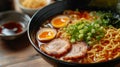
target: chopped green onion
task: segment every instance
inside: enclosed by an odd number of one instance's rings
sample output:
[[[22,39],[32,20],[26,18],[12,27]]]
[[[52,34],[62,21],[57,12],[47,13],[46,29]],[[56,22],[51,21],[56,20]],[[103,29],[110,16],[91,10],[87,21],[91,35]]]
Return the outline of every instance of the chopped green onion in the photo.
[[[75,39],[71,39],[70,42],[73,43],[75,42]]]

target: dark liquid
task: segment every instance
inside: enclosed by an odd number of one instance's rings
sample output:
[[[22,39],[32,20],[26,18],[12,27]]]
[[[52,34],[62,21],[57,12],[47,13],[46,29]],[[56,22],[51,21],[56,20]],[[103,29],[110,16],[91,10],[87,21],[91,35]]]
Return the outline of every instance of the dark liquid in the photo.
[[[9,35],[11,35],[22,32],[23,31],[23,27],[20,23],[12,21],[11,21],[9,22],[8,22],[0,26],[0,34]]]

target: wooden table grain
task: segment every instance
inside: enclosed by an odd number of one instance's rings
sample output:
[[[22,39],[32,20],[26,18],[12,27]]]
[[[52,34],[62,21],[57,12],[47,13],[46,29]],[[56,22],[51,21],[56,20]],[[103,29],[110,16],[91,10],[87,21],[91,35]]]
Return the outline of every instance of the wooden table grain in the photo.
[[[41,58],[40,53],[39,55],[35,49],[34,49],[29,41],[27,34],[27,31],[25,34],[18,38],[14,40],[4,40],[0,38],[0,67],[55,67],[53,66],[45,61],[45,60]],[[13,7],[12,11],[14,9],[16,11],[20,12],[22,11],[18,8],[16,3],[15,0],[13,0]]]
[[[24,34],[24,35],[14,40],[8,40],[10,41],[6,40],[0,39],[0,67],[56,67],[52,65],[45,61],[37,52],[32,46],[29,41],[28,36],[27,38],[27,33]],[[114,67],[120,67],[120,64],[118,64]]]
[[[0,67],[53,67],[52,65],[48,63],[43,59],[41,57],[35,50],[31,45],[29,41],[26,32],[25,34],[17,39],[8,41],[6,40],[0,39]]]

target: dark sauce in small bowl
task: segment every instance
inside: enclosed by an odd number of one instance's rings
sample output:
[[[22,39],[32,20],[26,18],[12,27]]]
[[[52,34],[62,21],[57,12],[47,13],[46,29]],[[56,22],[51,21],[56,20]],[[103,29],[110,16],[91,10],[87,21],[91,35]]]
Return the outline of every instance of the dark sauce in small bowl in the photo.
[[[13,35],[19,33],[23,31],[23,24],[19,22],[14,21],[10,21],[1,25],[0,26],[0,34],[7,35]]]

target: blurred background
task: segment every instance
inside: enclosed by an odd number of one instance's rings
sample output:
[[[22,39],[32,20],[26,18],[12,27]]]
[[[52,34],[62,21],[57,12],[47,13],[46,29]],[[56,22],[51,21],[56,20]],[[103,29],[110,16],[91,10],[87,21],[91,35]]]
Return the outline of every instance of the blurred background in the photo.
[[[92,1],[88,4],[91,6],[104,7],[108,8],[111,7],[115,8],[119,8],[120,6],[118,6],[120,2],[120,0],[90,0]],[[11,10],[19,10],[20,8],[16,1],[19,1],[19,0],[0,0],[0,12]],[[57,1],[63,1],[61,0],[51,0],[52,2]],[[35,1],[37,0],[35,0],[26,0],[27,1],[32,1],[30,2]],[[20,1],[25,1],[23,0],[21,0]],[[50,0],[48,0],[48,1],[49,1]],[[29,5],[29,2],[28,3]],[[32,4],[33,4],[33,3],[32,2]]]
[[[37,0],[0,0],[0,12],[3,12],[3,11],[8,11],[8,10],[17,10],[17,11],[20,11],[25,13],[27,13],[27,12],[25,12],[26,10],[25,9],[26,9],[26,6],[24,6],[22,5],[23,7],[22,8],[25,7],[24,10],[23,9],[21,9],[21,6],[19,5],[19,3],[18,3],[20,1],[22,3],[22,1],[25,2],[26,1],[28,5],[29,4],[29,5],[33,5],[38,2],[35,2],[33,3],[32,1],[37,1]],[[117,8],[117,9],[120,9],[120,0],[91,0],[91,2],[89,4],[90,6],[97,6],[97,7],[106,7],[106,8]],[[36,10],[33,7],[32,9],[29,8],[27,8],[27,11],[30,12],[30,10],[32,10],[32,12],[35,12],[33,10]],[[62,0],[50,0],[51,1],[51,3],[47,3],[50,4],[56,1],[62,1]],[[49,0],[43,0],[43,1],[49,1]],[[40,7],[39,9],[42,8]],[[40,0],[42,2],[42,0]],[[27,1],[29,1],[28,3]],[[30,1],[32,2],[30,3]],[[17,2],[17,1],[19,1]],[[38,10],[38,9],[37,10]]]
[[[6,11],[9,10],[13,10],[14,8],[14,0],[0,0],[0,12]]]

